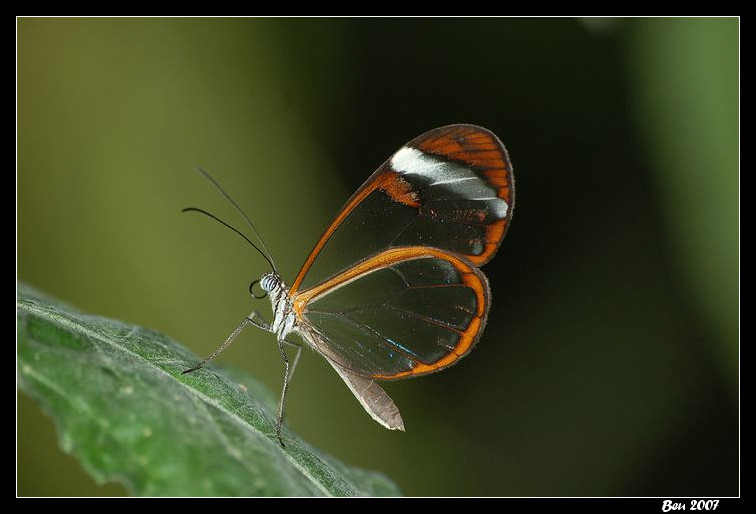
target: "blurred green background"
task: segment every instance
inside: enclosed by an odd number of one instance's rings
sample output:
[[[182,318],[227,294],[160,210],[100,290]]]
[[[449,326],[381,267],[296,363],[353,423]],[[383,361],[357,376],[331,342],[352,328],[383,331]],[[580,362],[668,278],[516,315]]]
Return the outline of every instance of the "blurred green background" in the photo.
[[[625,495],[738,495],[739,164],[739,19],[17,19],[18,98],[17,245],[18,278],[81,309],[162,330],[203,356],[219,344],[254,305],[246,287],[267,269],[264,261],[231,233],[207,220],[178,212],[186,205],[201,206],[241,226],[231,209],[192,168],[200,164],[213,173],[255,220],[289,283],[337,209],[374,169],[406,141],[436,126],[469,121],[492,129],[510,150],[517,182],[517,206],[511,228],[496,258],[484,268],[494,290],[488,330],[473,353],[446,373],[386,385],[404,415],[407,433],[391,433],[372,421],[321,357],[306,351],[288,397],[288,424],[304,438],[350,464],[385,471],[407,495],[600,496]],[[125,491],[119,484],[96,485],[72,458],[59,451],[52,423],[27,396],[18,394],[18,495],[120,495]],[[272,336],[249,329],[220,360],[252,372],[278,392],[283,367]]]

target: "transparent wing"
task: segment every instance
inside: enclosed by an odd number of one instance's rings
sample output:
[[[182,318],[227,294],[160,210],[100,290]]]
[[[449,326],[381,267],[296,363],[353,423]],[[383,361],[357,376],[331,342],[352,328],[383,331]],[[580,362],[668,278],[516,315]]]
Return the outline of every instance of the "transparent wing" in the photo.
[[[478,267],[492,258],[501,243],[511,218],[514,205],[514,186],[511,165],[505,148],[495,135],[485,129],[471,125],[453,125],[433,130],[414,139],[401,148],[368,179],[347,202],[313,249],[293,283],[290,292],[292,296],[326,281],[349,268],[362,259],[388,249],[406,246],[429,246],[464,256],[471,263]]]
[[[317,332],[318,350],[334,363],[356,374],[387,380],[420,375],[440,370],[453,364],[472,349],[486,322],[490,296],[486,278],[477,268],[463,258],[430,247],[405,247],[384,251],[360,262],[327,282],[296,295],[293,302],[294,308],[304,323]]]

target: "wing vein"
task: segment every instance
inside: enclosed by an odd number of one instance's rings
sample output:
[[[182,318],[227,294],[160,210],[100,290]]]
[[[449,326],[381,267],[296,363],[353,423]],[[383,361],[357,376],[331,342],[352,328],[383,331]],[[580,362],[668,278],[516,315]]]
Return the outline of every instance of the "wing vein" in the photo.
[[[387,304],[385,307],[389,309],[398,312],[404,312],[412,317],[433,325],[435,325],[461,335],[465,332],[454,327],[443,321],[423,315],[407,309]]]
[[[345,319],[346,319],[353,323],[355,326],[363,328],[377,337],[383,342],[387,343],[392,348],[396,349],[396,351],[412,361],[419,362],[426,364],[431,364],[420,359],[420,356],[414,353],[400,344],[388,338],[371,327],[347,315],[343,315]]]

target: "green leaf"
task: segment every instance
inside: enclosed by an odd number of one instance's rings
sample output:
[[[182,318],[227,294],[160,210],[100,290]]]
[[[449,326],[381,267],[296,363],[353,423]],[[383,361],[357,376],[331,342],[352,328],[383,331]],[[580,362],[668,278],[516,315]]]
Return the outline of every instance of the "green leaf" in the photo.
[[[186,376],[180,372],[198,361],[195,355],[166,336],[142,327],[82,313],[19,283],[17,303],[18,337],[17,363],[20,388],[37,400],[55,421],[62,450],[74,455],[97,482],[119,481],[134,495],[211,496],[400,495],[398,488],[380,473],[352,468],[309,446],[284,427],[285,450],[278,443],[275,435],[275,397],[256,380],[238,371],[222,374],[208,367]]]

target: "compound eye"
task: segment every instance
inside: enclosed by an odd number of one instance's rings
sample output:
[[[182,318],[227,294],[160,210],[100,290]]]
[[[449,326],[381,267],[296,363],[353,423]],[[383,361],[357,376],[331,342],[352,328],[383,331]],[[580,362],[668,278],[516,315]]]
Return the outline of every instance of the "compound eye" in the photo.
[[[266,274],[261,278],[260,287],[267,292],[271,292],[275,290],[279,283],[278,277],[273,274]]]

